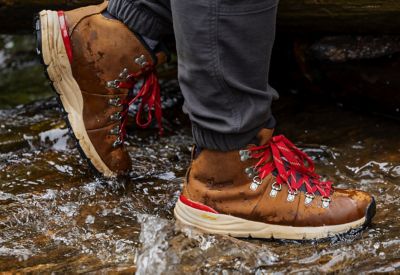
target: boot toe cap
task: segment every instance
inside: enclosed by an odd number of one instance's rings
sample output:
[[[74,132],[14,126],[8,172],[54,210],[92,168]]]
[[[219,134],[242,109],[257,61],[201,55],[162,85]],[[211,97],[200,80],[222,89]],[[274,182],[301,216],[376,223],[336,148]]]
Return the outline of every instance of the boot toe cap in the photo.
[[[332,211],[336,212],[337,218],[337,223],[348,223],[365,218],[365,223],[370,223],[376,211],[376,206],[375,199],[371,195],[366,192],[358,190],[339,190],[341,189],[335,191],[334,195],[332,197]]]

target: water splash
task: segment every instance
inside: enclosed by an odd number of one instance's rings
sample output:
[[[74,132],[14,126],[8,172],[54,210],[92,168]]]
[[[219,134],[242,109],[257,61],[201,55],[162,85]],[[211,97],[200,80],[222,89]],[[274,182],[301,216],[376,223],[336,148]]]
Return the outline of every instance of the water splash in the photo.
[[[173,221],[162,219],[156,216],[146,215],[140,215],[139,220],[142,225],[139,239],[142,244],[137,261],[137,270],[136,274],[181,274],[185,273],[196,274],[201,274],[208,273],[229,274],[233,272],[240,274],[260,271],[275,264],[279,263],[279,257],[273,253],[264,245],[251,243],[226,236],[205,234],[199,230],[179,224],[177,224]]]

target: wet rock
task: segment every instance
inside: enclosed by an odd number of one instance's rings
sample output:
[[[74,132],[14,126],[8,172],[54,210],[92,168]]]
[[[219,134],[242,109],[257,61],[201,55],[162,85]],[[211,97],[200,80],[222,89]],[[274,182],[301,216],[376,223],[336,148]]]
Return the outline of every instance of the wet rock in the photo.
[[[339,33],[382,32],[389,33],[398,32],[397,26],[398,22],[398,13],[400,9],[400,4],[396,1],[391,1],[387,0],[378,2],[369,0],[340,0],[310,1],[282,0],[280,2],[278,19],[280,28],[287,31],[298,32],[332,32]],[[71,9],[80,6],[91,4],[101,3],[101,0],[85,0],[73,1],[61,0],[57,1],[41,0],[0,0],[0,32],[30,32],[32,24],[33,15],[37,12],[43,9]],[[8,22],[13,22],[13,24],[8,24]]]
[[[9,132],[11,133],[1,133],[0,136],[0,153],[4,153],[16,151],[20,150],[24,148],[28,148],[29,147],[29,143],[22,136],[17,133]]]
[[[284,0],[279,2],[278,27],[286,31],[294,33],[302,32],[303,33],[344,33],[349,34],[372,33],[378,34],[387,33],[398,33],[398,29],[394,26],[398,25],[397,11],[400,7],[400,3],[397,1],[384,0],[386,1],[358,0],[335,0],[313,1]]]
[[[374,59],[392,55],[400,52],[400,36],[373,36],[336,36],[324,37],[311,45],[310,51],[313,56],[317,59],[322,62],[324,61],[336,63],[346,62],[356,60],[361,60]]]
[[[0,0],[0,20],[1,24],[0,33],[9,32],[31,32],[32,26],[32,21],[35,14],[41,10],[46,9],[53,9],[57,10],[62,9],[69,9],[83,5],[94,4],[104,2],[101,0],[88,0],[70,1],[66,0],[58,1],[39,0],[41,1],[8,0]],[[8,23],[13,21],[13,24]]]
[[[334,101],[338,101],[345,105],[372,112],[400,118],[400,82],[397,73],[400,69],[400,36],[395,35],[391,36],[333,36],[314,39],[306,39],[298,40],[295,47],[295,56],[306,82],[306,89],[321,93],[330,94]]]

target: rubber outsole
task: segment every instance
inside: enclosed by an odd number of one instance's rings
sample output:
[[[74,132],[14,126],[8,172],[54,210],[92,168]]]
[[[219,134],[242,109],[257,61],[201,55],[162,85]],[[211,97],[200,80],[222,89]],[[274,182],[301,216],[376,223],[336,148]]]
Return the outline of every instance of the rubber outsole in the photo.
[[[60,96],[56,90],[48,74],[47,70],[47,66],[44,62],[42,52],[42,42],[41,38],[42,38],[41,28],[40,15],[37,13],[34,17],[33,22],[34,34],[36,42],[36,53],[42,66],[43,66],[43,70],[44,74],[48,80],[50,86],[56,96],[56,99],[61,110],[62,117],[66,123],[68,129],[68,133],[75,143],[80,155],[88,165],[91,172],[96,176],[102,176],[93,165],[90,160],[84,153],[79,143],[79,141],[74,134],[70,123],[68,117],[67,113],[64,108],[61,101]]]
[[[372,223],[372,220],[376,213],[376,203],[374,197],[372,197],[372,200],[370,204],[367,209],[366,214],[366,221],[364,225],[364,227],[365,227]]]
[[[69,130],[69,134],[76,144],[79,152],[82,158],[88,163],[89,169],[95,176],[104,176],[104,174],[100,172],[92,162],[91,160],[84,151],[81,145],[79,140],[76,136],[70,121],[68,117],[68,113],[65,108],[61,98],[61,92],[57,90],[52,79],[49,74],[48,70],[48,66],[44,60],[43,52],[42,37],[42,24],[40,14],[36,14],[34,18],[34,32],[36,39],[36,52],[39,57],[40,61],[43,66],[45,75],[49,81],[49,83],[56,95],[57,101],[59,105],[62,112],[62,116],[66,123]],[[109,173],[107,177],[114,177],[114,174]]]
[[[182,223],[199,229],[209,233],[227,235],[240,238],[254,238],[278,240],[294,240],[298,241],[323,240],[328,240],[340,235],[354,234],[359,232],[366,228],[371,222],[376,210],[376,205],[373,197],[371,202],[366,210],[366,215],[361,219],[346,224],[330,226],[312,227],[304,227],[282,226],[252,221],[228,215],[212,213],[191,207],[179,200],[175,206],[174,213],[177,220]]]

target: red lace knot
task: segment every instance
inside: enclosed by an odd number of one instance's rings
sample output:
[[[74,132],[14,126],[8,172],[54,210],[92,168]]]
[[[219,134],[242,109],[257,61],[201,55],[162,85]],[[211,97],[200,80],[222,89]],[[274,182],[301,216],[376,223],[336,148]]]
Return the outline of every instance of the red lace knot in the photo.
[[[301,187],[305,186],[307,193],[314,195],[317,191],[324,197],[328,198],[331,194],[332,190],[332,182],[322,180],[320,175],[316,174],[314,164],[310,157],[299,149],[283,135],[279,135],[272,138],[267,144],[260,146],[256,146],[249,149],[251,158],[260,159],[255,166],[261,180],[274,171],[276,175],[276,184],[280,185],[287,184],[290,192],[293,193],[298,191]]]
[[[129,106],[138,101],[139,101],[138,110],[136,116],[136,123],[139,127],[144,128],[148,127],[151,123],[153,119],[153,112],[159,127],[159,135],[163,134],[160,86],[158,79],[157,72],[154,66],[148,64],[139,71],[135,73],[128,73],[126,69],[119,76],[124,80],[118,80],[114,83],[117,88],[130,89],[129,95],[125,101],[120,103],[126,106],[121,113],[122,121],[120,129],[121,139],[123,140],[126,134],[126,128],[128,117]],[[143,81],[142,85],[136,95],[133,94],[133,90],[141,78]],[[143,113],[147,111],[147,115]]]

